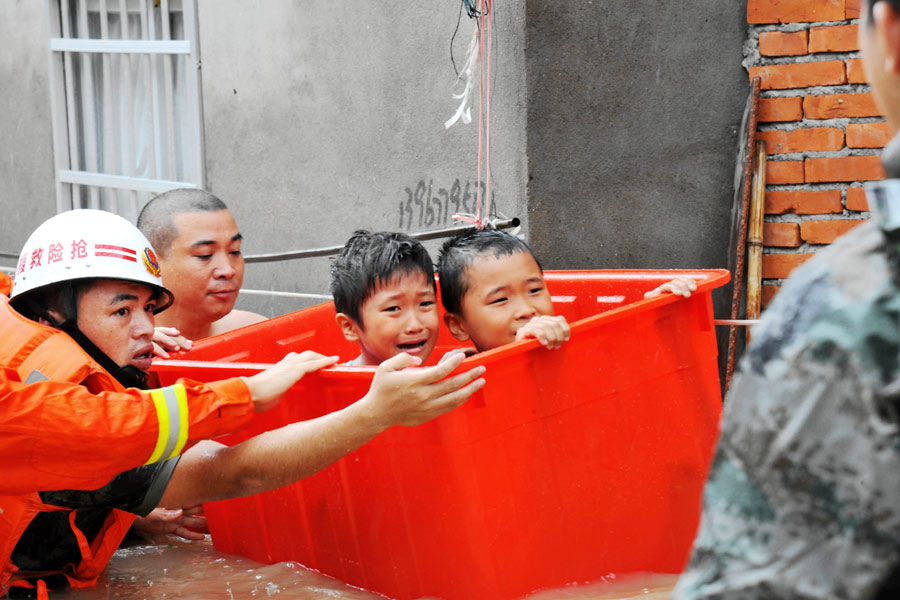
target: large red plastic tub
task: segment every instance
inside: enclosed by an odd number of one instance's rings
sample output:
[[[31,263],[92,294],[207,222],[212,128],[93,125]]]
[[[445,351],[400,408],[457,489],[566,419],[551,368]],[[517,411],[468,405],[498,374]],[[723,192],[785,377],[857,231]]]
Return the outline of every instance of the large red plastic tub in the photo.
[[[396,598],[495,599],[518,598],[534,590],[596,580],[608,575],[642,572],[678,573],[686,562],[699,518],[702,490],[717,435],[721,404],[711,298],[712,289],[727,282],[728,271],[561,271],[544,273],[557,310],[572,323],[571,340],[558,350],[545,350],[535,341],[520,342],[471,357],[463,365],[486,364],[486,387],[460,408],[418,428],[395,427],[317,475],[281,489],[252,497],[208,504],[205,509],[216,548],[267,563],[293,560],[360,587]],[[167,360],[154,366],[164,384],[182,376],[205,380],[250,373],[279,358],[288,351],[311,349],[350,360],[359,348],[344,341],[334,321],[334,308],[329,302],[203,341],[182,358],[216,363],[202,366]],[[342,408],[367,393],[373,369],[338,366],[304,378],[273,411],[259,414],[248,428],[225,439],[230,445],[260,432]],[[688,299],[665,295],[644,301],[642,293],[679,275],[696,278],[699,289]],[[431,361],[459,343],[443,332]]]

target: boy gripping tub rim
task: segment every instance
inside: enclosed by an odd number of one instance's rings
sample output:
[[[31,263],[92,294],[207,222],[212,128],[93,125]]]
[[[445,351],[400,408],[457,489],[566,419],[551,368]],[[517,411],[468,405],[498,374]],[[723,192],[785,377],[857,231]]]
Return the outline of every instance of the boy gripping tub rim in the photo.
[[[498,230],[485,229],[464,233],[445,242],[441,248],[438,264],[441,299],[445,310],[444,321],[455,338],[461,341],[471,341],[479,352],[524,339],[535,338],[548,349],[558,348],[570,337],[570,327],[563,316],[556,316],[540,263],[527,243],[512,235]],[[646,293],[645,298],[668,292],[688,297],[697,285],[691,278],[677,278]]]
[[[347,364],[353,366],[376,366],[388,359],[403,352],[419,357],[424,363],[434,348],[439,332],[439,320],[436,302],[436,288],[433,263],[427,251],[418,240],[404,233],[356,230],[331,266],[330,285],[337,313],[335,318],[346,339],[360,345],[360,355]]]

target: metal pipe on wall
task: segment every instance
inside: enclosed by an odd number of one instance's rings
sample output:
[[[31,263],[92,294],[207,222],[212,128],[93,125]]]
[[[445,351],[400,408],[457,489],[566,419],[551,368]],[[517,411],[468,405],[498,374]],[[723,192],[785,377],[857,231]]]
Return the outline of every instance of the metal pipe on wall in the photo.
[[[337,254],[343,249],[343,245],[320,248],[287,252],[244,256],[245,263],[274,262],[302,258],[320,257]],[[462,232],[475,229],[474,225],[455,227],[413,234],[409,236],[421,240],[429,240],[456,235]],[[500,220],[493,223],[494,229],[516,228],[521,222],[517,217],[512,219]]]

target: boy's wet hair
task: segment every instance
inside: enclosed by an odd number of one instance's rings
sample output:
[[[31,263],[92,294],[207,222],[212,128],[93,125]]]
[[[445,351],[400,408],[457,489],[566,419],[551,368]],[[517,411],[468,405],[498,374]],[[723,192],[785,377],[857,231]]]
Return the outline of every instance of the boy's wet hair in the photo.
[[[427,280],[435,290],[434,265],[428,252],[419,241],[406,234],[397,232],[382,232],[374,233],[364,230],[357,230],[349,239],[341,252],[336,258],[330,270],[330,287],[337,312],[345,314],[363,327],[360,310],[364,302],[375,293],[378,286],[389,282],[397,276],[420,272],[425,275]]]
[[[483,254],[491,252],[495,258],[499,258],[525,252],[529,253],[542,270],[540,263],[529,246],[519,238],[498,230],[487,229],[466,232],[448,240],[441,247],[438,262],[438,271],[441,293],[441,300],[446,312],[461,315],[461,302],[469,287],[465,274],[466,267]]]

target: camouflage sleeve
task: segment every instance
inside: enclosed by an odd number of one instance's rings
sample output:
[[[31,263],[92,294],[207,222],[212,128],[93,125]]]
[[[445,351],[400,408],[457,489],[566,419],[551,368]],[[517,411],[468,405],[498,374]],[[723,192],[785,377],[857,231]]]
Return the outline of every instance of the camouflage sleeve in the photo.
[[[780,292],[757,331],[728,393],[719,445],[705,490],[702,520],[689,565],[678,582],[672,598],[870,598],[895,568],[900,557],[900,439],[897,414],[898,386],[897,371],[900,297],[885,265],[877,237],[871,229],[857,235],[846,260],[826,253]]]

